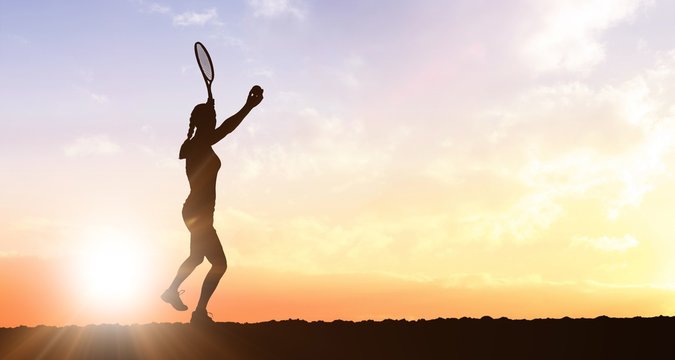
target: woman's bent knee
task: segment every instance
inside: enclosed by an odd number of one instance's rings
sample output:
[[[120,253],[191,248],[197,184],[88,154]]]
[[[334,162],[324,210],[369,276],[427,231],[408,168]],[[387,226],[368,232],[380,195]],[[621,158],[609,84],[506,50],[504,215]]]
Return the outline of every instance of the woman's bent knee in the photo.
[[[219,259],[212,261],[211,259],[212,266],[211,271],[215,272],[216,273],[224,274],[226,272],[227,268],[227,263],[225,258],[223,257],[222,259],[218,258]]]
[[[204,256],[200,256],[190,255],[187,260],[190,264],[195,266],[195,267],[199,265],[203,262],[204,258]]]

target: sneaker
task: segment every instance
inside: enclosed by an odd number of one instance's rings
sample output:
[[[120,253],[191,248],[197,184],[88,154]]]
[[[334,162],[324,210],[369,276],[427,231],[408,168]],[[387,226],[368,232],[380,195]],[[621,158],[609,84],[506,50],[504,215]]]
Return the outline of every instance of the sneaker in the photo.
[[[189,308],[180,300],[180,295],[184,293],[184,290],[179,291],[181,292],[170,290],[172,289],[168,289],[161,295],[161,299],[165,302],[171,304],[173,308],[179,311],[184,311]]]
[[[192,312],[192,315],[190,323],[192,324],[203,325],[210,325],[215,324],[214,320],[212,318],[212,314],[204,310],[196,310]]]

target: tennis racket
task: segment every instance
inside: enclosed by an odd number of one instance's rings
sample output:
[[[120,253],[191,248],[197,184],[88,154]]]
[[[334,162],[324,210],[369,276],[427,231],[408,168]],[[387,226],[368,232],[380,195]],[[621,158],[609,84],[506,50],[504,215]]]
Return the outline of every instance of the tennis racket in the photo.
[[[214,70],[212,61],[210,56],[204,45],[200,42],[195,42],[194,49],[195,55],[206,85],[208,94],[208,99],[211,100],[212,98],[211,85],[213,81],[214,77]]]

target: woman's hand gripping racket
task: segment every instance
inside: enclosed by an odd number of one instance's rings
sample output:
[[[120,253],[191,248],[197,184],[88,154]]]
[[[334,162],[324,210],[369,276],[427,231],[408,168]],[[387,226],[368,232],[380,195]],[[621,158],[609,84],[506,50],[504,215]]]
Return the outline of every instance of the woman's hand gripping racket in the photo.
[[[194,46],[195,55],[206,85],[208,94],[208,101],[211,102],[213,98],[212,96],[211,87],[214,77],[214,70],[212,61],[210,56],[204,45],[200,42],[196,42]]]

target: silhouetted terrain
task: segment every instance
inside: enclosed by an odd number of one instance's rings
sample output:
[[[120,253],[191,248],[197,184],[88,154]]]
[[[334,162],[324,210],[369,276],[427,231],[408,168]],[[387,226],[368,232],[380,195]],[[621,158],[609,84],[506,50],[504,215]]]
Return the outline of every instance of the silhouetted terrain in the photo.
[[[200,359],[204,358],[235,359],[367,359],[484,358],[591,359],[614,358],[675,358],[675,343],[674,338],[675,318],[667,317],[646,318],[546,319],[529,320],[492,319],[486,317],[482,319],[443,319],[414,321],[396,320],[353,322],[345,321],[323,322],[308,322],[299,320],[275,321],[254,324],[220,323],[210,328],[201,328],[185,324],[154,324],[125,326],[113,325],[101,325],[81,327],[72,326],[60,328],[40,326],[33,328],[21,327],[0,329],[0,359],[25,358],[89,358],[96,359],[169,358]]]

